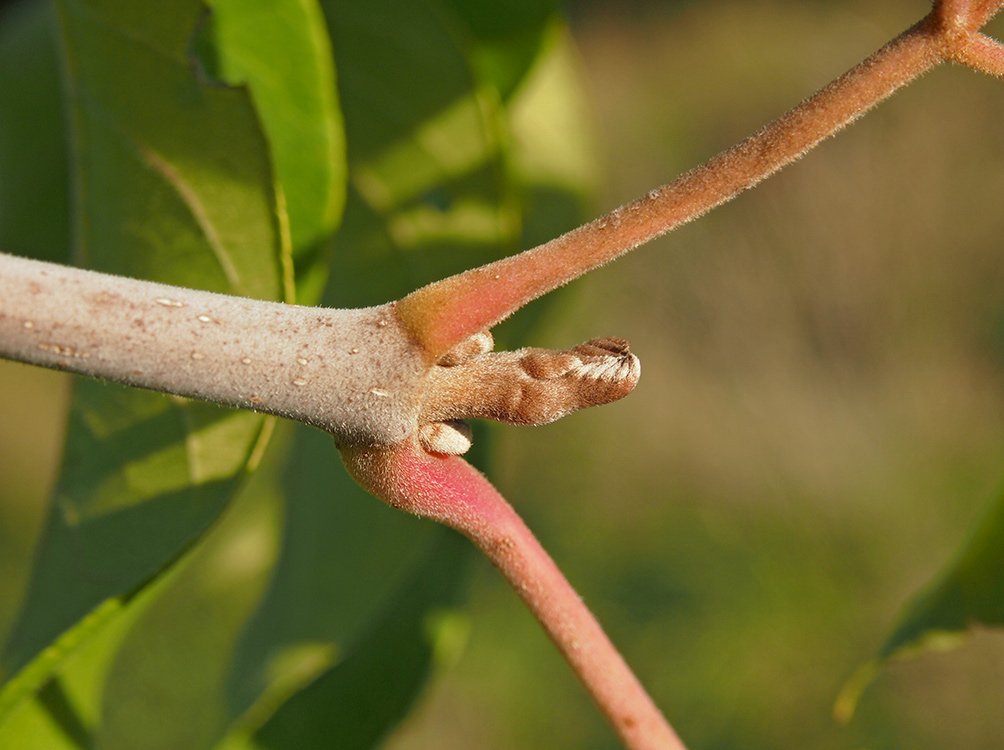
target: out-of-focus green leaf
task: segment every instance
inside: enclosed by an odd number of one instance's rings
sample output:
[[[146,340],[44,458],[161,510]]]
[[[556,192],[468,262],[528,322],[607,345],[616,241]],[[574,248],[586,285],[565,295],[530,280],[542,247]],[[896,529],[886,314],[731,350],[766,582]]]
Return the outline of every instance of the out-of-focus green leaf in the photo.
[[[337,227],[344,204],[347,174],[343,126],[337,99],[334,63],[325,21],[317,0],[269,0],[250,3],[240,0],[211,0],[210,36],[217,42],[210,49],[215,52],[216,74],[231,84],[245,84],[249,88],[271,148],[276,175],[288,213],[288,221],[297,286],[297,301],[304,305],[318,302],[327,273],[326,249]]]
[[[551,23],[541,38],[537,58],[519,88],[508,103],[507,112],[511,137],[507,152],[521,197],[524,244],[540,244],[583,222],[585,203],[599,183],[599,170],[595,156],[595,148],[589,127],[590,115],[576,68],[575,55],[567,29],[561,23]]]
[[[341,658],[365,633],[401,584],[429,553],[430,546],[439,538],[434,527],[394,511],[371,498],[354,484],[342,467],[330,437],[313,429],[299,428],[284,483],[288,498],[281,556],[267,594],[243,638],[236,655],[229,685],[233,715],[246,715],[245,725],[259,725],[289,696]]]
[[[433,0],[379,0],[371,3],[324,3],[339,72],[339,85],[349,151],[350,191],[332,271],[333,300],[346,306],[368,305],[394,298],[425,283],[496,258],[516,248],[519,230],[518,204],[504,159],[505,125],[499,92],[488,82],[480,81],[454,30],[458,22]]]
[[[564,23],[552,22],[541,37],[538,56],[519,87],[507,102],[508,125],[510,133],[508,150],[509,168],[517,187],[522,217],[522,247],[534,247],[572,229],[584,220],[585,206],[600,180],[595,151],[588,125],[590,117],[576,67],[572,44]],[[569,292],[566,288],[534,302],[495,331],[498,347],[526,345],[528,335],[543,313]]]
[[[225,731],[228,717],[223,682],[237,633],[260,592],[275,554],[277,530],[276,458],[271,450],[261,471],[257,471],[222,520],[211,531],[206,540],[125,605],[109,601],[113,616],[104,618],[97,631],[62,663],[59,673],[30,700],[24,700],[0,730],[0,747],[20,747],[39,738],[41,747],[58,750],[64,747],[95,749],[207,748]]]
[[[491,83],[505,99],[516,89],[538,57],[544,42],[544,37],[559,7],[555,0],[511,0],[502,7],[491,0],[442,0],[442,4],[459,20],[458,27],[465,29],[464,40],[472,66],[476,69],[479,80]]]
[[[150,5],[114,0],[67,0],[59,4],[73,139],[78,256],[84,264],[104,271],[261,298],[280,299],[284,288],[279,262],[282,239],[267,148],[247,92],[200,82],[194,72],[190,49],[192,35],[204,11],[197,1]],[[39,655],[44,648],[98,606],[114,620],[117,602],[151,580],[203,533],[230,499],[263,444],[263,417],[83,380],[75,390],[65,458],[23,605],[0,660],[0,679],[6,680],[27,666],[22,678],[11,680],[0,694],[0,706],[11,707],[31,694],[79,643]]]
[[[93,750],[103,708],[103,686],[117,650],[132,626],[158,598],[172,577],[170,572],[141,591],[127,605],[117,600],[110,600],[63,636],[61,643],[76,640],[60,658],[59,673],[53,676],[36,692],[17,703],[7,720],[0,724],[0,747],[48,750]],[[57,643],[53,648],[59,649],[61,644]]]
[[[87,748],[91,735],[89,729],[81,723],[74,707],[69,703],[61,683],[57,680],[49,683],[34,696],[22,702],[0,728],[0,741],[7,747],[16,747],[20,750],[83,750]]]
[[[454,611],[460,572],[468,552],[467,541],[448,530],[438,529],[432,552],[423,564],[414,566],[382,616],[368,626],[363,637],[336,666],[320,676],[278,709],[268,722],[249,737],[233,738],[222,747],[228,750],[247,748],[278,750],[292,747],[309,750],[337,747],[341,750],[365,750],[372,747],[404,716],[436,658],[447,661],[455,654],[466,630],[463,618]]]
[[[0,179],[0,250],[56,262],[65,262],[69,256],[69,184],[64,122],[60,95],[54,21],[51,4],[46,3],[14,5],[0,14]]]
[[[882,647],[877,658],[861,667],[842,690],[834,712],[841,718],[849,719],[862,692],[889,661],[914,657],[927,651],[945,651],[955,648],[965,641],[969,629],[975,626],[1004,627],[1004,503],[1004,495],[995,499],[955,558],[926,589],[907,605],[891,635]]]

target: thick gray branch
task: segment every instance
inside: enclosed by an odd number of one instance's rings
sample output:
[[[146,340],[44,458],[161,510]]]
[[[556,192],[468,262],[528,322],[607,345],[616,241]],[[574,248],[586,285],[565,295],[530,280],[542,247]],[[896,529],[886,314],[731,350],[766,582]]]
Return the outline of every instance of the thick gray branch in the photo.
[[[315,308],[247,299],[140,281],[0,254],[0,357],[103,378],[121,383],[284,416],[326,429],[343,443],[395,444],[415,429],[425,363],[401,327],[391,305],[355,310]]]

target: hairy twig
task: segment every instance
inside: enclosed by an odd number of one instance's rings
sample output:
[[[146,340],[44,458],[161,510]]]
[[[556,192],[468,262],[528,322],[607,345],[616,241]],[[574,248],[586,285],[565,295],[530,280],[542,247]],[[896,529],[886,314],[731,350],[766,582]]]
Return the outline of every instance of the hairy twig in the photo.
[[[356,478],[396,508],[446,524],[466,535],[500,570],[547,631],[625,743],[632,750],[684,750],[684,746],[573,588],[511,506],[482,475],[460,458],[431,456],[412,443],[385,450],[343,451],[347,466]]]
[[[969,27],[974,31],[982,27],[997,13],[1004,7],[1002,0],[978,0],[971,5],[969,16]]]
[[[437,356],[473,333],[491,327],[530,301],[627,252],[698,217],[762,181],[890,96],[901,87],[947,59],[956,59],[995,75],[1002,65],[1000,47],[976,31],[1004,5],[1004,0],[989,0],[970,9],[967,2],[938,2],[931,14],[809,98],[750,137],[662,187],[650,190],[646,195],[568,233],[526,252],[438,281],[403,298],[397,312],[432,356]]]

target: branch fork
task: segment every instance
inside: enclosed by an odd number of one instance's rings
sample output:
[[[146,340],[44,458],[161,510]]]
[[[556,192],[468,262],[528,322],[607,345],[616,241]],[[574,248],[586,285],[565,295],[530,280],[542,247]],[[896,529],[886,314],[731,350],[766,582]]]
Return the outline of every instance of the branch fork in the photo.
[[[979,31],[999,11],[1003,3],[999,0],[985,0],[981,2],[970,0],[944,0],[936,3],[934,9],[929,17],[932,33],[937,40],[943,58],[972,68],[983,73],[997,77],[1004,77],[1004,45],[999,41]]]

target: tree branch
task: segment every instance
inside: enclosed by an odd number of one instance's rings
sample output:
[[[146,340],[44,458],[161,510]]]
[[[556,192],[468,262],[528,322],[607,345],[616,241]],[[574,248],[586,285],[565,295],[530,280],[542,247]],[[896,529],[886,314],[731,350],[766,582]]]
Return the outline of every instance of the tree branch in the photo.
[[[355,310],[314,308],[236,297],[124,278],[0,253],[0,356],[24,362],[295,419],[336,434],[342,443],[393,444],[405,439],[414,430],[421,398],[420,382],[427,370],[423,356],[401,327],[391,305]]]
[[[971,27],[974,31],[982,27],[995,15],[1004,7],[1004,0],[978,0],[973,5],[970,13]]]

